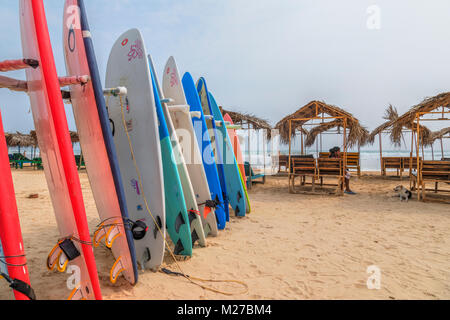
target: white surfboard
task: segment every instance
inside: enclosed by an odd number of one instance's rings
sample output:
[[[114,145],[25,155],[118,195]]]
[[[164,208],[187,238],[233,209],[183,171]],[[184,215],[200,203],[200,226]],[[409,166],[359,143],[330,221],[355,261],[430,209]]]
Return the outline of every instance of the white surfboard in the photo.
[[[206,202],[211,200],[211,196],[202,160],[202,155],[199,149],[191,119],[190,108],[187,104],[181,80],[174,57],[170,57],[164,69],[163,82],[163,90],[165,97],[171,99],[168,107],[173,124],[176,130],[179,142],[186,164],[195,193],[196,201],[199,205],[199,212],[202,219],[205,235],[217,236],[218,230],[214,209],[206,206]]]
[[[183,154],[178,139],[166,102],[161,102],[164,116],[170,137],[171,145],[172,143],[173,153],[176,163],[183,191],[187,209],[198,211],[197,201],[196,200],[194,191]],[[207,245],[201,217],[193,212],[188,212],[189,218],[191,221],[191,235],[195,228],[198,239],[198,243],[204,247]],[[160,98],[160,99],[164,101],[164,95],[160,87],[158,77],[150,54],[148,56],[149,63],[154,76]],[[194,238],[192,242],[196,242]]]
[[[134,221],[143,221],[148,228],[143,239],[135,239],[136,256],[141,268],[156,270],[162,263],[164,254],[165,220],[165,203],[164,186],[158,125],[149,65],[143,40],[140,32],[136,29],[132,29],[121,35],[112,48],[108,61],[105,86],[109,88],[126,87],[127,93],[120,103],[120,97],[108,97],[106,102],[113,128],[114,141],[117,151],[130,219]],[[142,181],[142,187],[139,182],[139,178],[134,165],[127,135],[127,130],[129,135]],[[146,209],[144,196],[147,200],[151,214]],[[154,220],[155,219],[164,236],[159,232]],[[125,119],[126,131],[123,123],[122,115]]]

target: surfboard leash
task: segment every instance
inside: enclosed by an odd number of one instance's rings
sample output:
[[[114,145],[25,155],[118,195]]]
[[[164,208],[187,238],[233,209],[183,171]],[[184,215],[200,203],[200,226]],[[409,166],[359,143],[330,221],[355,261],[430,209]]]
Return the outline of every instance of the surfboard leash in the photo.
[[[34,291],[32,287],[27,283],[19,279],[14,279],[10,278],[6,273],[0,272],[0,279],[4,279],[8,283],[10,288],[24,295],[31,300],[36,300],[36,296]],[[7,263],[5,259],[14,258],[25,258],[25,255],[17,255],[15,256],[0,256],[0,263],[4,264],[9,267],[23,267],[27,265],[27,263],[19,264],[15,264]]]
[[[167,239],[156,220],[152,213],[149,207],[142,181],[142,177],[135,156],[134,150],[131,139],[129,135],[128,129],[126,123],[124,110],[124,106],[122,96],[119,95],[119,98],[121,110],[122,124],[124,128],[127,138],[133,162],[137,175],[139,184],[142,191],[143,198],[145,206],[147,211],[150,215],[158,230],[164,240],[166,249],[169,253],[174,261],[176,266],[179,271],[176,273],[165,268],[158,270],[161,272],[166,274],[173,275],[182,276],[190,282],[195,285],[196,285],[205,290],[225,295],[230,296],[238,294],[246,294],[249,289],[247,284],[242,281],[236,280],[215,280],[198,278],[187,275],[182,269],[180,265],[177,260],[176,256],[170,247],[168,243]],[[208,287],[195,281],[207,282],[224,283],[234,283],[243,286],[244,290],[241,292],[227,292]],[[109,95],[107,98],[107,105],[109,105]]]

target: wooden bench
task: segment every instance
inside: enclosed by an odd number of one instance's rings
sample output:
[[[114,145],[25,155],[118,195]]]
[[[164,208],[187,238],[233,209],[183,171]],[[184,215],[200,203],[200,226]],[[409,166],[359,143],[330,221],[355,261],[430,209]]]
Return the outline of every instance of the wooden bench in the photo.
[[[446,183],[450,183],[450,161],[420,161],[420,177],[421,177],[419,193],[418,198],[425,200],[426,191],[434,191],[435,193],[442,192],[450,192],[450,190],[439,190],[438,184],[443,182]],[[435,182],[435,187],[431,190],[426,190],[426,182]]]
[[[324,177],[337,177],[338,179],[337,184],[331,184],[331,186],[337,186],[340,193],[344,192],[343,191],[343,179],[344,175],[343,170],[344,164],[342,158],[318,158],[317,161],[317,173],[320,180],[320,184],[321,186],[325,185],[323,182]]]
[[[310,183],[305,182],[307,177],[311,177],[311,184],[313,193],[315,190],[315,182],[317,178],[317,169],[316,160],[313,155],[291,155],[291,162],[289,179],[289,187],[290,191],[294,192],[295,182],[295,178],[300,176],[300,185],[304,186]]]
[[[352,172],[356,172],[358,177],[362,176],[361,175],[360,160],[360,153],[358,152],[347,152],[347,169]],[[318,154],[320,158],[329,158],[330,154],[329,152],[322,152]]]
[[[381,160],[381,172],[382,176],[386,176],[387,174],[387,170],[385,169],[396,169],[397,171],[397,176],[401,178],[404,169],[403,162],[404,164],[403,157],[383,157]],[[408,160],[409,162],[409,157]]]
[[[408,170],[409,170],[410,176],[414,169],[415,170],[417,171],[417,157],[411,157],[413,158],[407,157],[403,157],[402,159],[403,171]],[[423,158],[419,157],[419,161],[423,160],[421,159]]]

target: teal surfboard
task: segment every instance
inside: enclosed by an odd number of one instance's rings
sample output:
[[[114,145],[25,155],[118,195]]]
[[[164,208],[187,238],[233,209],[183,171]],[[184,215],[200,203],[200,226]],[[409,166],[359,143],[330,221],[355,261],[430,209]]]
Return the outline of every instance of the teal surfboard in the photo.
[[[216,135],[216,139],[222,139],[222,141],[217,141],[216,145],[221,147],[221,151],[223,163],[223,167],[225,174],[225,180],[229,203],[235,212],[236,216],[245,216],[246,212],[246,208],[245,195],[240,174],[229,135],[221,112],[212,94],[209,91],[209,95],[211,112],[214,118],[216,126],[216,130],[221,134]]]
[[[151,74],[157,114],[159,122],[159,131],[161,147],[161,151],[163,166],[163,171],[165,191],[166,211],[166,220],[168,232],[175,246],[174,253],[178,255],[192,256],[192,240],[190,224],[181,183],[176,163],[174,159],[172,145],[163,113],[162,107],[153,72]]]

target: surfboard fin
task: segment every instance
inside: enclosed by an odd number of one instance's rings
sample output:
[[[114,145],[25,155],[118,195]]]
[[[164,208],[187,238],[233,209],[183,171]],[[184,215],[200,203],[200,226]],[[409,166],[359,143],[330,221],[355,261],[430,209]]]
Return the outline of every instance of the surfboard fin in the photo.
[[[48,256],[47,261],[47,268],[53,271],[56,265],[58,271],[65,272],[69,261],[73,260],[81,255],[80,253],[74,244],[70,239],[66,239],[61,241],[53,248]]]
[[[125,269],[125,268],[122,262],[122,257],[120,256],[115,262],[110,271],[110,279],[111,283],[115,284],[117,280],[120,275]]]
[[[114,242],[118,237],[122,236],[122,234],[118,226],[119,225],[114,225],[110,227],[106,235],[105,239],[105,243],[108,248],[112,248]]]
[[[183,217],[181,211],[177,216],[177,217],[175,221],[175,229],[177,233],[179,233],[181,226],[185,224],[186,223]]]
[[[181,239],[179,239],[174,249],[174,254],[176,255],[180,255],[180,253],[184,251],[184,247],[181,241]]]
[[[58,271],[63,272],[65,271],[69,260],[63,251],[60,247],[58,243],[51,251],[47,259],[47,268],[51,271],[53,271],[56,267]]]
[[[98,228],[94,233],[93,240],[93,245],[96,249],[99,246],[102,240],[102,239],[106,237],[107,231],[105,227],[104,228],[104,223],[101,223]]]
[[[105,239],[105,244],[108,248],[112,248],[114,242],[118,237],[122,236],[122,233],[118,225],[119,222],[115,221],[113,222],[112,222],[108,229],[103,222],[94,233],[93,242],[94,247],[98,247],[103,239]]]
[[[67,300],[75,300],[73,301],[80,300],[87,300],[87,295],[82,288],[84,287],[80,285],[77,286],[77,287],[73,289],[69,296]]]

